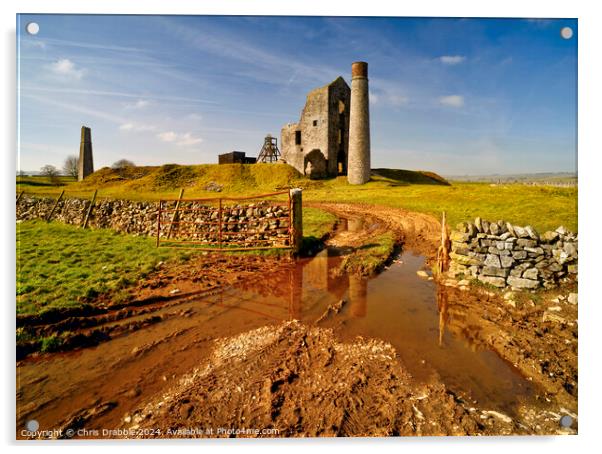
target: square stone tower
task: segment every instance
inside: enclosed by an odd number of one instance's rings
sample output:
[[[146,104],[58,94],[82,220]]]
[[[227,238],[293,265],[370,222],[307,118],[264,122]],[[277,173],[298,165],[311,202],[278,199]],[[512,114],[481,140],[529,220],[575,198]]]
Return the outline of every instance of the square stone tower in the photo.
[[[311,178],[323,178],[347,174],[347,161],[349,137],[349,119],[351,90],[343,78],[339,77],[328,85],[314,89],[308,94],[299,122],[285,125],[281,132],[281,160],[294,167],[301,173]]]
[[[91,135],[91,128],[82,125],[81,132],[81,136],[80,149],[78,163],[78,181],[82,181],[87,176],[94,172],[92,148]]]

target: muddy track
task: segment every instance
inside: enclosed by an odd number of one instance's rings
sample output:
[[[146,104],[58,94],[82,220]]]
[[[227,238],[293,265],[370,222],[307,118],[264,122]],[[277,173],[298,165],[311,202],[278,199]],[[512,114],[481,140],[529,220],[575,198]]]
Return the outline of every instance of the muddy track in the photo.
[[[126,296],[111,293],[103,294],[85,304],[81,308],[50,311],[41,315],[18,317],[17,325],[21,331],[37,338],[60,334],[62,342],[56,351],[67,351],[79,348],[94,346],[111,339],[149,326],[179,314],[177,307],[188,301],[211,296],[233,286],[243,288],[247,285],[257,285],[258,277],[263,274],[273,274],[278,277],[282,271],[291,267],[292,263],[288,258],[222,256],[218,254],[206,254],[192,258],[187,263],[173,264],[162,264],[148,277],[128,289]],[[23,360],[28,356],[39,356],[39,341],[20,342],[17,347],[17,361]],[[165,311],[174,306],[176,311]]]
[[[417,384],[405,370],[391,345],[376,339],[358,339],[351,343],[339,343],[331,330],[311,327],[292,320],[275,327],[265,327],[226,339],[218,339],[208,362],[183,377],[168,390],[124,417],[124,429],[128,438],[149,437],[185,438],[237,436],[241,437],[354,436],[504,434],[529,434],[544,430],[549,434],[559,430],[549,414],[529,420],[529,409],[521,408],[522,423],[497,412],[474,408],[450,392],[441,383]],[[201,428],[201,432],[189,432]]]
[[[318,208],[330,212],[339,217],[352,218],[363,218],[367,220],[366,225],[367,227],[356,232],[348,231],[343,238],[337,240],[353,245],[363,244],[372,236],[387,232],[394,232],[404,248],[426,257],[430,261],[436,256],[436,252],[439,245],[441,228],[440,222],[432,216],[403,209],[370,204],[357,203],[325,203],[309,202],[307,206]]]
[[[439,382],[417,385],[399,362],[391,345],[371,339],[340,344],[330,331],[311,327],[320,318],[337,316],[337,309],[319,305],[303,314],[303,324],[282,321],[300,318],[293,304],[283,307],[282,302],[293,301],[294,263],[286,259],[208,255],[177,266],[162,266],[148,278],[130,289],[132,299],[114,305],[112,295],[103,295],[91,303],[104,309],[86,314],[57,314],[50,320],[33,320],[22,325],[42,334],[69,329],[76,336],[98,338],[98,346],[77,351],[29,357],[18,364],[17,423],[20,428],[28,418],[34,417],[47,427],[78,428],[84,426],[138,429],[158,426],[163,430],[191,427],[273,427],[281,431],[278,436],[395,435],[554,433],[558,430],[557,415],[523,407],[519,420],[484,409],[474,409]],[[558,343],[547,342],[545,337],[558,335],[553,326],[541,326],[539,311],[506,311],[494,297],[487,306],[469,292],[459,293],[460,303],[449,302],[450,323],[470,313],[470,323],[482,326],[482,341],[526,374],[548,374],[548,379],[536,380],[573,412],[576,408],[576,345],[562,348],[561,343],[574,335],[572,328],[559,334]],[[328,240],[331,247],[358,247],[377,235],[393,231],[403,247],[433,259],[439,242],[440,224],[434,217],[401,209],[361,204],[310,203],[342,218],[362,220],[358,229],[338,232]],[[246,288],[275,297],[274,301],[260,304],[240,297]],[[554,348],[561,353],[548,362]]]

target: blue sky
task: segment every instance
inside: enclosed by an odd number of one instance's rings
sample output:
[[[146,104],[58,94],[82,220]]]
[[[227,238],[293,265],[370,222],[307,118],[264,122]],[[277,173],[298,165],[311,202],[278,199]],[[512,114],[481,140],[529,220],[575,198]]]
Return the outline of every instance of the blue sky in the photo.
[[[577,20],[498,19],[266,17],[20,15],[17,21],[19,72],[19,168],[33,171],[48,163],[61,167],[66,156],[78,153],[80,125],[91,126],[96,169],[125,157],[140,165],[215,163],[218,154],[238,149],[256,157],[267,132],[279,137],[283,124],[298,120],[307,92],[342,75],[349,83],[351,62],[361,60],[369,62],[372,154],[372,166],[430,170],[449,175],[576,171]],[[26,34],[25,24],[34,21],[41,26],[36,36]],[[560,30],[571,26],[573,38],[563,39]]]

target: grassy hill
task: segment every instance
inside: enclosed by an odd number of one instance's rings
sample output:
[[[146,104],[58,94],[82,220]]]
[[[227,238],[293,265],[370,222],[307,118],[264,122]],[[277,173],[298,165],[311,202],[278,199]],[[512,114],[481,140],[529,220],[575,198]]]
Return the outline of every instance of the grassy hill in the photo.
[[[223,165],[207,164],[192,166],[168,165],[157,167],[136,167],[119,170],[102,168],[81,182],[63,180],[60,186],[54,186],[42,177],[17,177],[17,192],[23,190],[29,194],[56,196],[64,189],[67,196],[90,198],[95,188],[100,198],[124,198],[134,200],[153,200],[177,197],[180,188],[185,188],[185,197],[245,196],[272,192],[292,187],[302,187],[304,201],[329,201],[379,204],[432,214],[438,217],[445,210],[451,225],[480,216],[485,219],[494,220],[502,219],[518,225],[530,224],[542,232],[562,225],[577,232],[577,187],[529,186],[521,184],[499,184],[455,182],[451,185],[443,178],[432,172],[392,169],[373,169],[371,181],[364,185],[349,185],[344,176],[323,180],[308,180],[290,166],[283,164]],[[218,193],[214,188],[222,188]]]

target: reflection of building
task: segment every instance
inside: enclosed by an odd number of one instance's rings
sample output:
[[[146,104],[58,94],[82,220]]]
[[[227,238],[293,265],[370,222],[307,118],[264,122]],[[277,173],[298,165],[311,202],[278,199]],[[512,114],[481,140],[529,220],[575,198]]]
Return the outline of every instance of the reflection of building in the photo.
[[[310,260],[303,268],[303,283],[314,288],[328,290],[328,277],[329,271],[328,250],[324,249],[316,255],[314,259]]]

